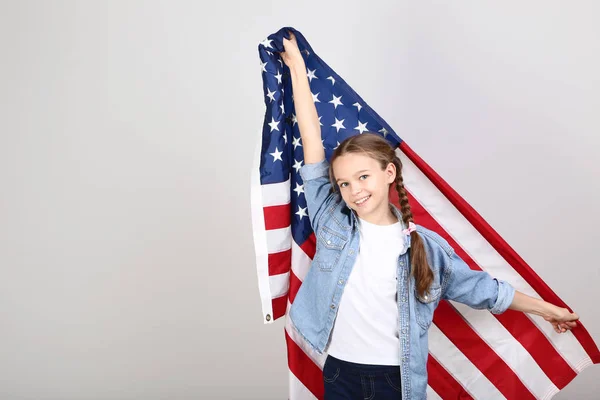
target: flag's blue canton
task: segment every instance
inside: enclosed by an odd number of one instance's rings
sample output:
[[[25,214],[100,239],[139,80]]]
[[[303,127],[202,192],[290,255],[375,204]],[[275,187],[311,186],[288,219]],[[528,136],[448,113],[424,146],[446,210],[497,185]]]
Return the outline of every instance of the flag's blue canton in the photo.
[[[324,62],[314,53],[302,34],[292,28],[283,28],[259,44],[260,63],[265,97],[266,111],[263,129],[260,174],[262,185],[284,182],[290,179],[292,224],[292,235],[297,244],[302,244],[312,232],[308,216],[303,191],[303,183],[299,173],[300,167],[304,164],[302,146],[293,104],[291,80],[288,69],[277,53],[283,50],[283,36],[288,37],[287,32],[293,30],[307,67],[307,74],[320,122],[322,138],[326,156],[328,161],[336,147],[347,137],[368,131],[378,133],[384,137],[395,147],[402,141],[383,119],[376,113]]]

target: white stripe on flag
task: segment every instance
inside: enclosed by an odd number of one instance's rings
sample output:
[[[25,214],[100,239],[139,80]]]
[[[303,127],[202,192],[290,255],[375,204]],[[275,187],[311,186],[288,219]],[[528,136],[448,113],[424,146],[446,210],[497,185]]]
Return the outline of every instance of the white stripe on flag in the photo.
[[[298,246],[294,240],[292,240],[292,255],[291,266],[292,270],[298,279],[303,281],[310,268],[311,264],[311,260],[301,247]]]
[[[282,205],[290,203],[290,180],[288,179],[287,181],[279,183],[267,184],[262,185],[262,196],[263,202],[262,204],[264,207]]]
[[[274,318],[266,318],[273,315],[271,291],[269,284],[268,255],[268,248],[263,206],[263,193],[261,186],[259,170],[260,164],[262,140],[259,140],[256,147],[255,151],[253,167],[251,174],[251,212],[254,242],[255,246],[256,262],[258,284],[261,301],[263,323],[269,324],[274,322]]]
[[[427,400],[442,400],[442,398],[429,386],[427,386],[427,391],[426,389],[427,396]]]
[[[269,277],[272,296],[273,298],[277,298],[283,296],[288,293],[289,288],[290,276],[290,272],[285,273],[276,275],[272,275]]]
[[[289,380],[289,398],[295,400],[315,400],[317,399],[292,372],[288,370]]]
[[[291,227],[286,227],[286,228],[267,230],[267,240],[268,250],[269,254],[276,253],[288,250],[291,248],[291,243],[292,239],[291,234]]]
[[[431,182],[400,150],[396,150],[403,164],[403,173],[404,181],[408,191],[415,197],[432,216],[480,267],[494,277],[508,282],[517,290],[534,297],[540,298],[533,288],[514,269],[489,243]],[[568,363],[578,372],[587,365],[591,364],[591,360],[580,344],[572,334],[559,334],[554,331],[551,325],[541,317],[528,314],[528,316],[545,335]]]
[[[518,340],[516,340],[494,316],[489,312],[473,309],[463,304],[457,302],[451,301],[452,304],[468,322],[471,327],[515,373],[529,390],[538,398],[549,398],[558,392],[559,390],[547,376],[534,359],[521,344]]]
[[[506,400],[503,395],[480,371],[439,329],[436,325],[432,323],[429,329],[429,351],[432,356],[465,388],[474,399],[481,399],[492,400],[499,399]]]

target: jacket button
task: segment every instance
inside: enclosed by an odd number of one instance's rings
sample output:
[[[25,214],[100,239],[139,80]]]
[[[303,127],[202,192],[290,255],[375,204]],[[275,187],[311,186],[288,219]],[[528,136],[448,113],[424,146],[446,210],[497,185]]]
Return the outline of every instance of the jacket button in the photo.
[[[331,304],[330,308],[332,309],[332,310],[336,308],[335,304]]]
[[[353,255],[354,254],[354,250],[352,249],[350,249],[349,252],[350,255]]]
[[[329,240],[327,240],[327,244],[331,244],[331,241]]]
[[[342,279],[340,279],[339,282],[340,285],[344,283],[344,280]]]

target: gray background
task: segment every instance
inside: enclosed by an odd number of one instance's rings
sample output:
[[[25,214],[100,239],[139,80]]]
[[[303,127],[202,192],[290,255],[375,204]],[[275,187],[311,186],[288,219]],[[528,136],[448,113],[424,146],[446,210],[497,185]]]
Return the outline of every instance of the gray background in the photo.
[[[264,112],[257,44],[269,34],[288,24],[302,31],[315,49],[400,135],[482,214],[534,269],[579,314],[592,335],[600,343],[598,244],[600,109],[600,3],[592,1],[437,2],[377,1],[240,1],[211,2],[148,2],[3,1],[0,6],[0,399],[287,399],[287,375],[282,321],[263,326],[254,264],[249,195],[250,167]],[[556,399],[595,399],[600,366],[585,369]]]

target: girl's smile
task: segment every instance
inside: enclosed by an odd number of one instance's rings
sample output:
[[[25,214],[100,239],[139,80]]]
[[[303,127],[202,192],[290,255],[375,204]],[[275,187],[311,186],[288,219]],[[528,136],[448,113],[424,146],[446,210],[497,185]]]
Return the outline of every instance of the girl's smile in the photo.
[[[364,206],[367,201],[371,198],[371,195],[369,195],[362,198],[355,202],[356,205],[360,207]]]

